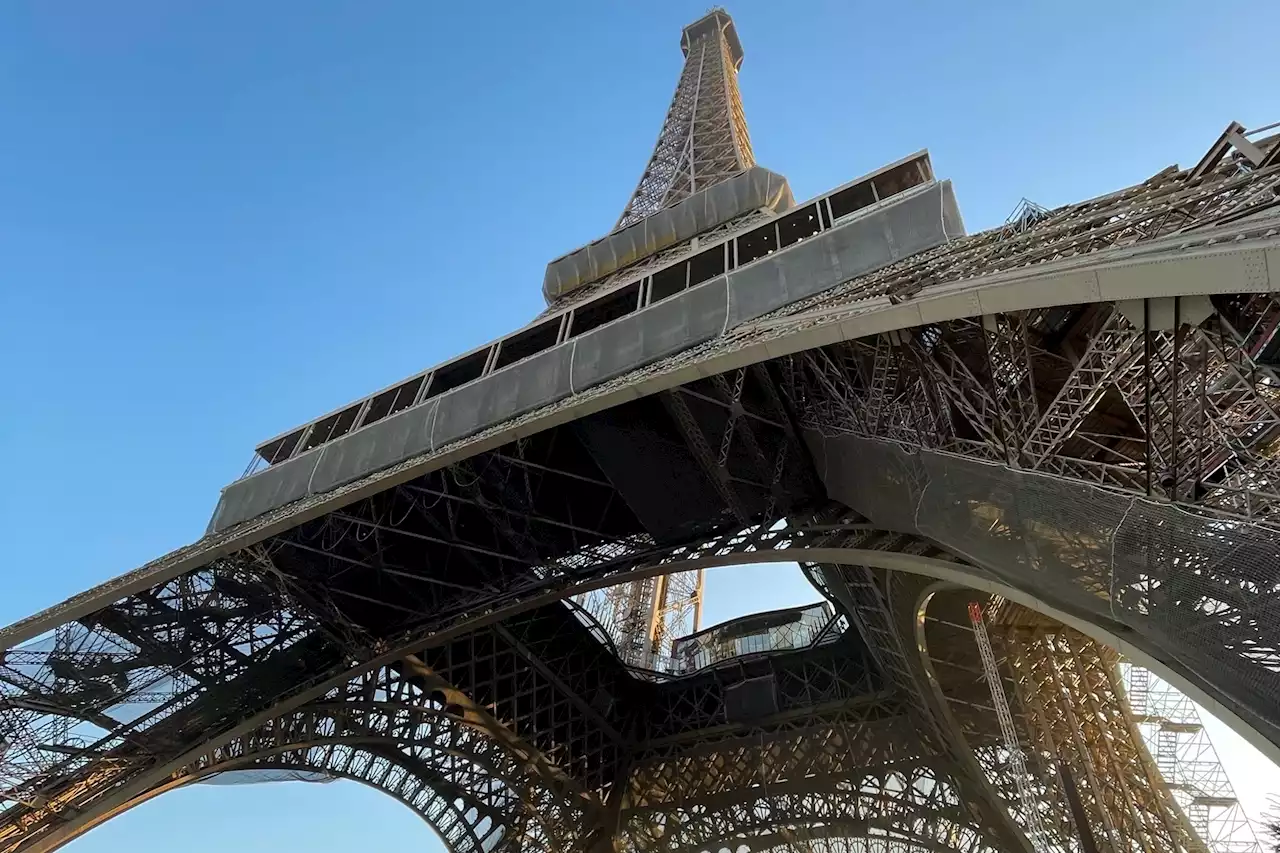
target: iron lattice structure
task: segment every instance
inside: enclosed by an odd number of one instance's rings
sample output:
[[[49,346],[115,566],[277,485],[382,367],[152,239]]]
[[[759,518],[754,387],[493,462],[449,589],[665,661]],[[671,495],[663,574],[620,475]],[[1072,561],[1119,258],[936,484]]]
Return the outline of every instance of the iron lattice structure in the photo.
[[[1017,610],[1003,616],[1003,651],[1016,690],[1027,738],[1038,758],[1038,775],[1046,793],[1060,788],[1061,796],[1046,795],[1042,803],[1066,805],[1056,817],[1060,827],[1070,809],[1081,809],[1089,818],[1075,822],[1084,844],[1103,850],[1201,849],[1202,840],[1196,836],[1168,791],[1163,778],[1146,753],[1123,700],[1116,653],[1070,629]]]
[[[621,229],[755,165],[736,76],[744,57],[733,21],[724,10],[717,8],[682,32],[681,46],[686,60],[654,150],[637,187],[614,228]],[[671,640],[699,630],[703,582],[701,571],[652,579],[609,589],[582,602],[614,635],[619,651],[629,662],[642,666],[650,665],[653,658],[669,655]]]
[[[736,77],[744,56],[732,19],[719,7],[683,31],[681,45],[686,60],[651,158],[615,228],[623,228],[755,165]]]
[[[1274,442],[1280,435],[1275,367],[1280,313],[1268,267],[1280,251],[1279,148],[1231,126],[1202,162],[1091,201],[1050,211],[1029,207],[1007,224],[888,264],[687,348],[425,454],[255,516],[0,632],[1,852],[47,853],[123,811],[174,788],[222,774],[363,781],[411,807],[456,851],[700,852],[726,850],[1203,851],[1194,805],[1166,786],[1127,704],[1108,637],[1224,707],[1262,744],[1280,748],[1280,612]],[[767,649],[664,679],[640,668],[580,602],[605,589],[747,562],[797,561],[839,616],[809,646]],[[991,615],[993,656],[1030,780],[1016,770],[966,612],[976,599]],[[714,12],[712,36],[686,31],[687,56],[734,53],[723,13]],[[840,226],[829,205],[802,213],[804,252]],[[784,267],[797,253],[785,247],[767,262]]]
[[[1260,853],[1261,848],[1252,825],[1245,814],[1194,703],[1184,694],[1145,667],[1125,664],[1122,668],[1129,706],[1147,749],[1196,833],[1213,853]]]
[[[661,670],[668,667],[674,640],[696,632],[699,628],[704,589],[704,572],[698,570],[654,577],[609,587],[579,596],[576,601],[609,636],[619,656],[627,663],[641,669]]]

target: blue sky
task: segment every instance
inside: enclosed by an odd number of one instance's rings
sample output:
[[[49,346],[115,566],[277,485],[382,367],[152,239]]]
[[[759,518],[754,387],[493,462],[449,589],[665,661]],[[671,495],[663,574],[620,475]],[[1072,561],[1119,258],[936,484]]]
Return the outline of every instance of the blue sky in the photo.
[[[0,529],[5,547],[0,623],[11,621],[200,536],[220,487],[238,475],[259,440],[525,323],[542,307],[539,287],[545,262],[611,228],[647,158],[680,68],[679,30],[706,10],[705,2],[437,4],[416,0],[198,3],[175,0],[7,0],[0,9],[0,359],[6,404],[0,424],[8,487],[0,492]],[[758,160],[789,177],[797,197],[808,197],[925,146],[939,174],[952,179],[970,230],[998,224],[1024,195],[1050,207],[1139,181],[1172,162],[1193,163],[1230,119],[1254,127],[1280,118],[1280,95],[1264,84],[1269,34],[1280,24],[1280,5],[1256,4],[1244,20],[1180,2],[794,4],[741,0],[731,5],[747,54],[740,83]],[[285,842],[333,851],[426,838],[409,811],[356,785],[294,785],[193,789],[164,797],[73,844],[73,851],[278,850]],[[708,620],[814,598],[791,571],[757,568],[711,578]],[[1242,763],[1253,790],[1280,790],[1280,782]]]

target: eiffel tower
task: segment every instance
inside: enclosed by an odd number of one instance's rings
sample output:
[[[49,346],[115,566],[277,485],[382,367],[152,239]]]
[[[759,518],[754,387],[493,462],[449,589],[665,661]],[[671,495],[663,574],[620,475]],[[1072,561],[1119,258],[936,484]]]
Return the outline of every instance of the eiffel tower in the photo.
[[[1104,853],[1246,849],[1209,836],[1202,816],[1228,798],[1166,779],[1164,742],[1149,750],[1141,727],[1184,732],[1192,724],[1155,708],[1147,677],[1123,679],[1120,656],[1210,709],[1272,758],[1280,757],[1280,477],[1276,449],[1280,431],[1280,145],[1233,122],[1192,168],[1173,167],[1105,196],[1051,210],[1026,204],[1002,227],[967,236],[952,187],[922,150],[797,205],[783,176],[754,164],[736,80],[744,52],[729,14],[717,8],[682,31],[683,71],[653,154],[613,232],[548,264],[542,288],[549,308],[526,327],[262,443],[247,474],[226,487],[202,539],[0,631],[0,852],[47,853],[143,801],[214,776],[358,780],[400,800],[458,853],[522,851],[1075,851]],[[777,560],[800,563],[820,603],[695,631],[700,571]]]

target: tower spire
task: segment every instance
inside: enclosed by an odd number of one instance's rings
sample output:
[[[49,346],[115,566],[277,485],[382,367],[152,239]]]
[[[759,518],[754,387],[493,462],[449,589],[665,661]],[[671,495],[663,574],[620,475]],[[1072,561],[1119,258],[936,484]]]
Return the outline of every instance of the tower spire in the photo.
[[[677,87],[650,160],[615,228],[622,228],[755,165],[736,77],[744,54],[732,19],[724,9],[716,7],[702,18],[684,28],[680,44],[686,59]]]

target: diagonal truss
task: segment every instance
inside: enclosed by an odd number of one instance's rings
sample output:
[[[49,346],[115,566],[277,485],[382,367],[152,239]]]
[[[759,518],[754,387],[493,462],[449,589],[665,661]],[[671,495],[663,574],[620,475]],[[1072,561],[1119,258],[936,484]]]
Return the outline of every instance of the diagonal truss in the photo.
[[[1279,312],[1271,294],[1150,298],[988,314],[896,330],[791,356],[787,397],[828,450],[869,463],[833,493],[885,526],[923,533],[986,564],[1002,564],[1024,586],[1030,577],[1102,618],[1120,618],[1163,642],[1199,648],[1196,670],[1239,673],[1239,685],[1256,692],[1255,708],[1276,701],[1279,638],[1272,629],[1280,589],[1266,570],[1276,496],[1277,380],[1272,356]],[[972,239],[967,250],[947,249],[959,275],[967,261],[995,262],[1016,243],[1039,239],[1042,253],[1072,254],[1104,240],[1139,242],[1172,230],[1192,235],[1207,223],[1251,210],[1264,230],[1278,173],[1240,159],[1223,178],[1231,193],[1215,197],[1200,175],[1170,171],[1129,192],[1138,209],[1121,214],[1110,208],[1123,194],[1035,216],[1025,226]],[[886,273],[823,300],[840,305],[895,291],[894,275]],[[904,264],[904,273],[928,277],[932,261]],[[1065,576],[1074,576],[1084,597],[1056,587]],[[1076,226],[1106,212],[1107,222],[1081,232]],[[956,511],[957,503],[972,506],[972,518]]]
[[[1126,663],[1122,668],[1128,703],[1146,747],[1176,800],[1190,821],[1192,827],[1212,853],[1258,853],[1261,849],[1252,827],[1239,802],[1194,704],[1188,697],[1144,667]]]
[[[685,64],[655,148],[636,189],[615,227],[623,228],[752,166],[754,162],[736,78],[743,57],[732,20],[724,10],[718,8],[685,29],[682,39]]]
[[[730,738],[707,741],[677,757],[641,757],[632,775],[627,807],[623,811],[623,833],[632,848],[683,851],[730,849],[756,836],[780,834],[797,840],[835,828],[843,835],[873,837],[888,841],[944,846],[954,850],[1000,849],[998,844],[974,822],[951,780],[952,767],[946,758],[923,751],[908,719],[879,702],[861,705],[833,718],[795,721],[783,731],[746,732]]]
[[[580,833],[590,801],[574,795],[550,781],[508,745],[469,724],[454,706],[435,697],[416,677],[397,665],[360,677],[319,700],[198,757],[172,774],[162,787],[177,787],[221,774],[253,782],[251,771],[273,770],[310,771],[324,778],[351,778],[384,791],[418,812],[453,850],[480,853],[519,849],[560,850]]]
[[[494,643],[493,657],[538,673],[508,697],[546,693],[572,733],[553,745],[517,700],[489,721],[461,702],[438,702],[468,739],[485,727],[507,761],[501,784],[461,775],[480,792],[468,801],[492,823],[455,836],[483,848],[493,840],[492,806],[478,802],[531,773],[543,793],[529,795],[567,827],[583,786],[564,783],[546,763],[591,753],[590,735],[567,709],[588,694],[510,621],[568,596],[765,551],[788,559],[808,548],[840,546],[830,526],[803,520],[821,496],[797,472],[808,465],[787,426],[793,412],[820,441],[850,439],[864,479],[857,491],[829,490],[876,523],[837,531],[855,540],[879,526],[896,552],[942,557],[938,542],[972,562],[947,559],[964,575],[1033,588],[1095,621],[1134,629],[1135,641],[1164,650],[1223,694],[1243,697],[1250,722],[1264,732],[1277,701],[1273,373],[1277,304],[1268,293],[1100,302],[948,320],[781,356],[752,370],[783,379],[786,411],[776,420],[756,401],[735,415],[734,387],[740,374],[719,374],[669,391],[678,409],[721,409],[715,419],[672,412],[669,429],[681,433],[690,461],[726,487],[679,540],[657,541],[621,506],[609,479],[563,460],[567,430],[527,435],[483,452],[454,448],[451,464],[397,485],[363,483],[334,511],[291,506],[259,547],[214,539],[182,555],[199,568],[146,586],[146,574],[124,578],[116,601],[85,613],[41,643],[8,651],[0,665],[2,743],[8,773],[0,850],[52,850],[88,822],[105,820],[206,756],[336,694],[364,675],[392,668],[402,677],[413,656],[442,678],[443,699],[473,698],[483,680],[446,652],[457,641]],[[876,296],[910,300],[932,285],[1138,244],[1179,231],[1193,245],[1202,226],[1240,220],[1239,237],[1264,233],[1275,201],[1275,164],[1207,163],[1193,173],[1162,173],[1139,187],[970,238],[836,289],[793,312],[834,312]],[[951,812],[953,805],[987,802],[981,782],[1001,797],[1010,815],[1019,807],[999,751],[966,746],[988,728],[957,729],[934,707],[927,725],[943,764],[871,774],[867,797],[878,802],[920,804],[928,808],[898,822],[900,841],[938,847],[990,836],[1015,850],[1018,836],[999,830],[1001,815]],[[804,791],[787,790],[795,771],[781,720],[738,775],[748,790],[723,790],[716,821],[764,815],[756,840],[822,842],[833,826],[882,829],[865,813],[838,811],[856,800],[844,786],[836,803],[816,789],[829,781],[803,776]],[[935,681],[912,652],[919,579],[862,575],[856,587],[884,612],[857,624],[902,692],[928,701]],[[1120,838],[1137,838],[1139,827],[1176,845],[1177,824],[1140,808],[1137,793],[1158,802],[1158,782],[1147,776],[1145,793],[1134,781],[1102,779],[1081,795],[1075,772],[1070,786],[1043,775],[1043,809],[1060,826],[1071,825],[1073,784],[1083,808],[1128,810],[1112,821]],[[1116,695],[1104,653],[1079,646],[1065,632],[1016,637],[1042,673],[1073,679],[1074,702]],[[413,799],[400,757],[332,753],[300,767],[359,776]],[[622,819],[626,785],[604,783],[601,768],[586,789],[606,792],[589,806]],[[623,384],[699,363],[721,343],[623,377]],[[638,844],[667,836],[672,821],[638,816],[629,831]],[[788,327],[766,325],[728,336],[725,347],[786,335]],[[828,744],[835,712],[809,720],[800,740]],[[513,837],[543,844],[531,817],[508,822]],[[1109,697],[1097,744],[1123,723]],[[683,822],[694,810],[670,799],[655,808]],[[714,821],[687,849],[718,844]]]
[[[1000,799],[1040,850],[1139,851],[1202,850],[1204,845],[1145,748],[1134,717],[1125,705],[1115,653],[1050,619],[996,599],[992,608],[1001,681],[1010,701],[1021,746],[1016,754],[1008,748],[1007,733],[998,725],[979,645],[965,611],[975,599],[974,592],[886,572],[828,566],[813,569],[837,599],[852,605],[855,622],[874,633],[892,631],[885,605],[875,603],[893,599],[906,620],[919,619],[926,689],[915,693],[912,707],[930,708],[930,692],[943,701],[935,713],[934,729],[972,755]],[[863,546],[899,549],[931,548],[891,534],[874,533],[859,540]],[[912,668],[909,656],[902,651],[898,672]],[[904,648],[900,642],[880,642],[880,649]],[[1017,760],[1018,753],[1029,757],[1027,766]]]
[[[1015,610],[1002,616],[1004,655],[1019,695],[1023,722],[1047,787],[1056,781],[1070,810],[1081,809],[1088,818],[1074,821],[1078,832],[1087,833],[1097,850],[1200,850],[1202,844],[1173,799],[1141,741],[1123,699],[1115,653],[1060,625],[1048,625]]]
[[[621,229],[755,164],[737,82],[742,54],[732,19],[722,8],[716,8],[684,30],[681,42],[686,61],[652,156],[616,227]],[[701,572],[650,579],[614,588],[582,602],[609,630],[625,660],[637,665],[651,665],[652,659],[668,654],[671,640],[699,630],[703,581]],[[718,485],[733,434],[733,423],[726,429],[721,446],[719,467],[713,466],[710,448],[678,395],[669,395],[666,403],[693,447],[710,480]],[[740,400],[743,386],[740,378],[735,389]],[[721,489],[732,506],[732,496]],[[740,507],[735,512],[745,521]]]
[[[701,474],[740,525],[749,525],[751,517],[740,491],[744,485],[768,495],[763,513],[770,518],[788,501],[783,475],[805,462],[789,414],[770,373],[759,366],[741,369],[660,395],[661,402]],[[670,662],[673,640],[699,631],[703,590],[703,574],[701,570],[649,578],[596,591],[579,597],[578,601],[607,632],[622,659],[637,668],[658,669]],[[704,414],[700,417],[692,410],[696,407]],[[779,432],[785,440],[775,440]]]
[[[721,757],[708,760],[705,751],[718,742],[700,733],[714,718],[701,722],[689,716],[688,708],[707,707],[705,699],[692,703],[676,702],[667,716],[670,733],[649,739],[650,747],[630,759],[629,795],[620,802],[630,835],[638,850],[659,843],[659,849],[697,849],[731,825],[748,834],[791,833],[822,832],[834,825],[845,825],[873,835],[884,831],[887,836],[924,844],[921,833],[942,832],[949,838],[969,838],[979,849],[985,842],[970,834],[989,824],[971,811],[963,815],[954,810],[960,803],[971,809],[976,797],[967,792],[974,778],[956,758],[953,747],[929,747],[930,739],[921,741],[919,722],[907,714],[901,732],[909,732],[915,749],[938,756],[937,760],[908,771],[894,762],[887,772],[877,775],[873,762],[863,766],[862,789],[869,798],[866,806],[858,806],[842,781],[828,794],[823,794],[824,786],[820,757],[838,754],[829,752],[833,730],[837,732],[836,744],[851,744],[867,740],[852,729],[831,728],[832,716],[822,714],[803,726],[792,742],[781,736],[784,731],[796,732],[796,717],[785,727],[756,740],[739,740],[730,753],[718,753]],[[537,813],[560,815],[552,822],[564,832],[582,832],[564,827],[582,827],[585,814],[608,808],[601,799],[575,794],[572,787],[557,786],[555,778],[539,771],[530,758],[530,753],[488,733],[468,719],[467,708],[451,701],[447,689],[439,700],[430,698],[441,690],[401,663],[347,683],[341,690],[328,692],[316,702],[332,717],[352,709],[340,728],[356,732],[352,737],[375,730],[396,743],[405,743],[408,735],[386,729],[384,723],[352,723],[361,714],[360,703],[371,701],[413,706],[439,719],[449,719],[462,734],[453,733],[447,753],[456,755],[460,736],[475,749],[484,748],[501,757],[505,769],[502,783],[482,783],[479,777],[457,776],[458,768],[449,764],[450,772],[478,791],[507,791],[517,778],[529,780],[521,784],[534,785],[537,791],[526,796],[538,801]],[[311,770],[356,778],[381,787],[426,813],[445,836],[463,849],[484,848],[496,826],[519,828],[502,830],[502,837],[521,838],[520,849],[539,849],[547,829],[527,826],[528,817],[500,817],[492,808],[468,807],[452,811],[429,808],[428,787],[449,797],[449,788],[430,782],[431,775],[419,767],[408,773],[400,757],[368,750],[351,750],[348,745],[311,751],[302,757],[301,747],[289,751],[290,759],[264,757],[254,766]],[[814,548],[827,548],[840,544],[865,547],[874,541],[873,532],[864,524],[833,524],[821,518],[808,534],[803,526],[788,530],[777,525],[727,537],[716,543],[709,542],[699,549],[679,548],[669,552],[649,572],[659,571],[682,559],[698,559],[692,554],[729,554],[738,549],[754,550],[771,547],[789,548],[799,542]],[[1015,791],[997,754],[982,750],[984,737],[994,744],[999,738],[988,714],[985,727],[980,722],[963,730],[979,758],[982,771],[989,776],[998,791],[1013,799]],[[886,597],[880,582],[872,579],[867,589],[876,601],[894,602],[880,622],[896,632],[903,619],[916,619],[918,596],[901,587]],[[906,799],[907,806],[925,808],[926,814],[912,819],[900,815],[886,822],[882,812],[869,813],[871,801],[884,810],[887,792]],[[1113,817],[1115,809],[1127,808],[1132,811],[1132,793],[1127,800],[1122,789],[1107,789],[1106,796],[1083,797],[1085,802]],[[293,742],[282,734],[285,728],[302,733],[317,731],[316,724],[277,723],[273,720],[266,722],[267,734],[248,736],[279,745]],[[892,535],[879,535],[878,544],[898,552],[938,553],[934,546]],[[919,667],[911,662],[904,642],[878,642],[875,647],[902,656],[896,669],[908,671],[907,679],[918,680]],[[847,688],[831,697],[841,703],[829,713],[835,713],[850,700],[839,697],[868,695],[875,690],[871,684],[859,684],[855,675]],[[656,818],[652,808],[639,806],[645,799],[636,793],[637,778],[650,779],[639,786],[642,790],[663,790],[661,805],[653,808],[666,817]],[[385,716],[417,731],[422,724],[401,710]],[[669,826],[673,820],[688,831],[679,838],[668,838],[653,827]],[[683,778],[682,784],[692,785],[694,793],[672,799],[671,779]],[[1102,696],[1097,666],[1090,663],[1088,690],[1095,696]],[[820,707],[825,700],[811,693],[813,687],[805,687],[797,696],[801,702]],[[543,671],[561,677],[582,666],[547,664]],[[165,777],[165,783],[203,772],[200,767],[189,771],[190,761],[179,771]],[[500,712],[506,724],[518,735],[524,729],[509,712]],[[465,830],[457,815],[464,814],[484,825]],[[821,672],[825,665],[810,652],[803,663]],[[1102,698],[1100,705],[1086,709],[1096,716],[1116,703]],[[802,683],[812,685],[828,683],[829,676],[818,677],[808,675]],[[895,706],[877,700],[867,707],[876,707],[878,716]],[[684,813],[697,800],[698,821],[689,821]],[[446,666],[435,669],[451,682],[459,679]],[[227,770],[230,754],[220,753],[215,763]],[[1112,757],[1110,767],[1129,765],[1122,757]],[[870,739],[882,744],[889,735],[882,732]],[[973,654],[967,665],[976,670],[981,666]],[[696,794],[712,779],[716,788]],[[464,692],[481,696],[471,683]],[[1069,647],[1070,654],[1076,658],[1085,652]],[[719,767],[712,777],[705,777],[709,767]],[[767,769],[769,781],[763,782],[758,775]],[[857,622],[863,625],[864,611],[857,612]],[[1086,691],[1078,688],[1074,695],[1084,699]],[[547,842],[555,850],[564,840]],[[680,758],[690,748],[696,757]],[[335,731],[326,723],[319,727],[327,732]],[[798,767],[805,768],[801,777],[794,776]],[[961,645],[950,641],[945,646],[955,649]],[[226,749],[236,752],[237,739]],[[545,631],[534,631],[536,636],[549,637]],[[422,653],[423,659],[432,658],[429,650]],[[877,716],[876,725],[889,726]],[[455,797],[448,802],[471,802]],[[679,734],[680,726],[689,731],[687,735]],[[909,702],[909,707],[918,708],[917,701]],[[866,756],[858,756],[857,762],[867,761]],[[658,554],[652,554],[644,562],[652,561]],[[1116,785],[1113,774],[1105,776]],[[712,797],[711,790],[724,792]],[[1018,695],[1012,686],[1009,695]],[[466,668],[465,659],[457,663]],[[1017,812],[1008,800],[1010,811]],[[929,843],[938,843],[935,835]]]

